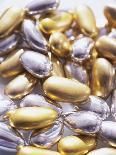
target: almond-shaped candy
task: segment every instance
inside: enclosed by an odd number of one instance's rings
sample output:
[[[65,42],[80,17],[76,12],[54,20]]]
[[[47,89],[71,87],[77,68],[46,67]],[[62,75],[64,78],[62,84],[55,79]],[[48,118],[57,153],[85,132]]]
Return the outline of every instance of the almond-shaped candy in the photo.
[[[84,34],[91,37],[95,38],[98,34],[98,30],[97,30],[95,17],[90,7],[89,7],[85,5],[80,5],[79,7],[78,5],[75,11],[75,16],[77,24],[82,32]]]
[[[0,39],[0,56],[1,56],[5,55],[9,53],[14,49],[15,49],[19,41],[19,37],[18,34],[13,34],[7,37],[8,38]]]
[[[80,139],[79,137],[73,136],[67,136],[63,138],[59,141],[58,146],[58,151],[63,155],[84,155],[88,152],[88,148],[85,142]]]
[[[32,1],[28,3],[25,7],[25,9],[26,9],[28,14],[31,15],[33,15],[45,12],[45,11],[54,10],[59,6],[59,0],[46,0],[48,1],[44,0],[35,0],[37,1],[33,0]]]
[[[24,108],[20,108],[12,111],[10,111],[5,115],[9,118],[9,122],[11,126],[17,129],[28,130],[35,129],[39,129],[44,128],[54,123],[58,116],[58,113],[54,110],[50,108],[46,107],[22,107]]]
[[[54,126],[50,126],[44,129],[38,130],[33,131],[30,138],[30,144],[37,147],[44,148],[50,148],[56,143],[59,141],[63,133],[63,122],[57,121],[52,125]]]
[[[73,44],[72,45],[72,51],[71,56],[74,61],[78,61],[81,62],[85,60],[89,59],[92,53],[94,45],[94,42],[91,38],[87,37],[80,37],[79,39],[75,40]]]
[[[115,75],[115,70],[111,63],[107,60],[104,58],[99,58],[97,59],[96,59],[93,65],[92,72],[92,94],[93,94],[97,96],[105,98],[106,97],[109,95],[113,88],[113,86]]]
[[[68,127],[74,131],[75,132],[81,134],[89,135],[93,135],[98,132],[99,132],[101,124],[101,121],[102,123],[101,119],[96,113],[88,111],[80,111],[78,112],[73,112],[65,115],[65,123],[67,126]]]
[[[52,65],[51,61],[44,55],[36,52],[31,51],[27,51],[25,52],[21,55],[20,60],[24,68],[30,73],[36,77],[41,78],[45,78],[43,77],[49,76],[53,68]]]
[[[19,146],[19,148],[17,152],[17,155],[62,155],[60,153],[53,151],[45,149],[43,149],[31,146],[26,146],[22,147],[24,146]]]
[[[52,34],[51,35],[49,39],[49,42],[51,50],[53,53],[54,54],[59,57],[65,57],[69,56],[70,52],[71,54],[72,49],[71,45],[68,39],[69,38],[65,38],[67,37],[62,33],[60,32],[55,32]]]
[[[64,11],[53,11],[55,12],[46,13],[45,15],[41,16],[40,15],[39,21],[40,21],[38,25],[40,30],[46,34],[49,35],[55,32],[63,32],[70,28],[70,25],[71,27],[73,21],[73,17],[71,13]]]
[[[30,93],[33,89],[37,81],[37,79],[33,77],[33,76],[28,73],[24,73],[20,75],[19,75],[16,77],[5,86],[5,90],[4,90],[6,95],[7,95],[12,99],[20,99],[24,97],[26,95]]]
[[[0,73],[2,77],[11,77],[16,75],[22,72],[23,70],[24,72],[24,69],[20,62],[20,59],[19,59],[21,55],[24,51],[23,49],[19,49],[21,50],[13,51],[0,65]]]
[[[101,56],[105,57],[113,62],[114,60],[116,63],[116,39],[114,38],[112,38],[108,36],[104,36],[100,37],[96,42],[95,45],[98,52]]]
[[[62,102],[71,102],[77,104],[79,103],[77,102],[82,102],[88,99],[88,98],[90,94],[90,88],[87,86],[77,81],[76,81],[66,78],[54,76],[53,76],[49,78],[44,82],[43,87],[44,93],[50,98],[57,101]]]
[[[4,12],[0,17],[0,38],[4,37],[11,33],[19,24],[23,21],[25,13],[25,10],[19,7],[18,7],[12,6],[14,7],[11,7],[5,10]]]
[[[17,135],[16,136],[15,132],[11,127],[4,123],[0,122],[0,149],[10,151],[16,151],[17,146],[22,145],[24,145],[24,141]]]
[[[34,94],[30,94],[26,96],[22,99],[22,100],[20,104],[20,107],[50,107],[58,112],[58,113],[60,116],[62,112],[62,108],[59,103],[54,102],[56,101],[49,100],[43,96],[42,95]]]
[[[41,53],[47,53],[47,43],[41,32],[38,30],[37,29],[35,24],[34,21],[33,21],[29,19],[25,19],[22,24],[22,30],[27,43],[28,43],[32,50],[33,49],[34,49]]]
[[[103,120],[107,118],[110,114],[110,110],[108,104],[105,102],[106,101],[96,96],[90,95],[88,101],[81,105],[78,105],[79,109],[83,110],[90,111],[97,113]]]

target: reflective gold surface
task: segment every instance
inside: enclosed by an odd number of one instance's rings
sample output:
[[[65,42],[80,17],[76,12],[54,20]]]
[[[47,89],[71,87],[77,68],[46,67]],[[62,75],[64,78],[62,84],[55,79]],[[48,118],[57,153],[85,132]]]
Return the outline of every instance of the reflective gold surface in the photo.
[[[24,9],[16,7],[11,7],[6,10],[5,11],[0,17],[0,38],[5,36],[12,32],[16,27],[17,26],[19,25],[24,18],[25,13]]]
[[[11,81],[5,86],[5,90],[4,90],[6,95],[7,95],[12,99],[20,99],[31,92],[33,89],[37,81],[36,78],[35,78],[31,75],[28,73],[24,73],[20,75],[19,75]]]
[[[63,138],[59,141],[58,146],[58,151],[63,155],[83,155],[87,153],[88,152],[88,148],[84,141],[83,141],[79,138],[75,136],[68,136]]]
[[[51,61],[53,65],[53,70],[51,71],[51,75],[54,76],[59,76],[64,77],[64,72],[62,63],[61,63],[59,59],[58,61],[58,58],[52,54],[50,52],[49,54],[49,58]]]
[[[101,56],[105,57],[112,61],[115,61],[116,63],[116,39],[108,37],[109,36],[103,36],[101,37],[97,40],[95,45],[97,50]]]
[[[115,76],[115,70],[111,63],[107,60],[103,58],[98,58],[94,63],[92,70],[92,94],[93,94],[97,96],[103,97],[107,97],[113,88],[113,84]]]
[[[85,145],[86,144],[89,151],[93,150],[96,146],[97,145],[97,141],[96,137],[92,136],[81,135],[77,136],[83,141],[84,141]]]
[[[39,27],[41,31],[47,34],[50,34],[54,32],[59,31],[61,32],[67,30],[71,25],[73,21],[73,17],[71,13],[62,11],[63,12],[54,12],[46,14],[42,17],[40,19]]]
[[[18,150],[17,155],[61,155],[61,154],[57,152],[44,149],[41,149],[36,147],[28,146],[24,146],[23,148],[23,146]]]
[[[81,102],[87,100],[90,94],[90,88],[87,86],[75,80],[73,80],[61,77],[53,76],[49,78],[44,82],[43,87],[44,93],[50,98],[57,101],[66,102],[74,102],[72,103]]]
[[[98,34],[98,30],[97,30],[95,18],[93,13],[91,9],[92,8],[87,7],[89,6],[84,5],[80,5],[79,7],[78,5],[75,11],[75,17],[77,24],[82,32],[84,34],[91,37],[95,38]]]
[[[114,5],[110,6],[112,5],[109,5],[105,7],[104,10],[104,14],[106,17],[110,26],[116,28],[116,6]]]
[[[43,128],[47,126],[53,124],[56,119],[58,115],[56,111],[50,108],[44,107],[22,107],[24,108],[20,108],[13,111],[9,111],[6,115],[9,117],[10,125],[13,127],[20,129],[26,129],[24,130],[32,129]]]
[[[71,45],[69,41],[63,33],[59,32],[54,32],[50,37],[49,42],[51,50],[54,54],[60,57],[66,57],[70,54],[71,50]]]
[[[87,154],[88,155],[116,155],[116,149],[112,148],[99,148],[101,149],[97,149],[92,151]]]
[[[10,77],[18,74],[24,70],[21,64],[19,59],[21,55],[24,51],[22,48],[21,50],[15,51],[8,56],[0,65],[0,73],[2,77]]]

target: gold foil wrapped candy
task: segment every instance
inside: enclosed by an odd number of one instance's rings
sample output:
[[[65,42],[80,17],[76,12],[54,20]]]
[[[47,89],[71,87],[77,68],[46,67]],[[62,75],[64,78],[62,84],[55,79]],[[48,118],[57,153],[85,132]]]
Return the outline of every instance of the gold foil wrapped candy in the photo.
[[[10,54],[0,65],[0,73],[2,77],[9,77],[14,76],[20,73],[24,70],[22,65],[21,64],[19,59],[21,55],[24,51],[22,48],[21,50],[15,51]]]
[[[100,37],[96,42],[95,45],[97,50],[100,55],[107,58],[113,62],[113,61],[116,62],[116,39],[112,38],[108,36],[104,36]]]
[[[103,58],[98,58],[94,63],[92,71],[92,93],[97,96],[101,97],[105,97],[104,98],[108,96],[113,88],[113,86],[115,75],[115,70],[111,63],[107,60]]]
[[[75,11],[75,14],[74,14],[77,24],[82,32],[84,34],[90,37],[95,38],[98,34],[98,30],[97,30],[95,18],[93,13],[91,9],[92,8],[87,7],[89,6],[84,5],[80,5],[79,7],[78,5]]]
[[[33,90],[34,87],[37,81],[36,78],[35,78],[31,75],[28,73],[24,73],[20,75],[19,75],[7,84],[5,88],[5,94],[7,95],[12,99],[20,99],[26,95]]]
[[[82,102],[88,99],[88,98],[90,94],[90,88],[84,84],[80,83],[80,82],[65,78],[61,77],[53,76],[49,78],[44,82],[43,87],[44,93],[50,98],[57,101],[64,102],[72,102],[77,104],[78,102]]]
[[[79,138],[75,136],[68,136],[63,138],[59,141],[58,146],[58,148],[59,152],[63,155],[83,155],[87,153],[88,152],[88,148],[86,144],[87,143],[83,143],[85,142],[83,141]]]
[[[18,129],[22,129],[27,130],[41,128],[47,127],[49,125],[53,124],[56,119],[57,119],[58,115],[56,111],[50,108],[44,107],[22,107],[24,108],[15,109],[17,110],[10,111],[5,115],[8,116],[9,120],[11,126]]]
[[[71,13],[62,11],[60,12],[54,12],[46,14],[44,15],[46,16],[40,17],[40,20],[39,27],[41,31],[47,34],[50,34],[54,32],[58,31],[62,32],[68,29],[71,25],[73,21],[73,17]]]
[[[70,42],[69,41],[63,33],[59,32],[54,32],[50,37],[49,42],[51,50],[54,54],[60,57],[66,57],[70,54],[72,49],[71,46]]]
[[[0,19],[0,38],[4,37],[11,33],[22,21],[24,19],[25,11],[24,9],[16,7],[11,7],[6,10],[5,11],[1,16]]]

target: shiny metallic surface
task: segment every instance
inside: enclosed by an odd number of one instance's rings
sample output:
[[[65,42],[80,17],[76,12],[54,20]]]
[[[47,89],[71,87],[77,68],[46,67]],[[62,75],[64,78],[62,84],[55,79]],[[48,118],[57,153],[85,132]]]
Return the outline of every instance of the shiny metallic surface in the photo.
[[[72,46],[72,51],[71,56],[74,61],[80,61],[80,62],[84,60],[89,59],[91,54],[92,54],[93,46],[94,46],[94,42],[91,38],[87,37],[80,37],[79,39],[75,40]]]
[[[110,114],[110,110],[108,105],[106,101],[96,96],[94,96],[90,95],[88,101],[81,105],[77,105],[79,106],[79,109],[89,111],[95,112],[97,114],[102,118],[102,120],[106,119]]]
[[[64,73],[63,65],[59,59],[54,55],[51,53],[49,53],[49,58],[51,61],[53,65],[53,70],[51,71],[51,75],[54,76],[59,76],[64,77],[65,76]]]
[[[0,65],[0,73],[2,77],[11,77],[16,75],[24,71],[24,69],[22,65],[21,64],[19,59],[21,55],[24,51],[23,49],[19,49],[21,50],[13,51]]]
[[[29,19],[25,19],[22,24],[22,31],[24,34],[26,41],[32,49],[34,49],[41,53],[47,53],[47,43],[41,32],[38,30],[37,29],[35,24],[34,21],[33,21]]]
[[[104,58],[98,58],[94,63],[92,70],[92,94],[96,95],[97,96],[105,98],[106,97],[109,95],[113,88],[113,86],[115,75],[115,70],[111,63],[107,60]]]
[[[104,14],[106,17],[110,26],[116,28],[116,6],[111,5],[107,5],[104,9]]]
[[[87,71],[83,66],[79,65],[77,65],[77,64],[70,61],[67,61],[65,65],[64,66],[65,74],[67,78],[78,80],[78,81],[87,85],[89,84],[89,79]]]
[[[19,37],[18,34],[13,34],[7,37],[8,38],[0,39],[0,56],[1,56],[5,55],[9,53],[14,49],[15,49],[19,41]]]
[[[59,0],[46,0],[48,1],[44,0],[35,0],[37,1],[33,0],[31,2],[26,5],[25,9],[26,9],[28,14],[31,15],[39,14],[45,12],[45,11],[54,10],[59,6]]]
[[[65,116],[65,123],[67,126],[68,127],[75,132],[81,134],[89,135],[93,135],[98,132],[99,132],[101,124],[101,121],[102,123],[101,119],[96,113],[88,111],[80,111],[78,112],[73,112],[66,115]]]
[[[54,101],[49,100],[43,96],[42,95],[34,94],[30,94],[26,96],[25,96],[20,103],[20,107],[22,108],[23,107],[48,107],[53,109],[58,112],[59,115],[61,115],[62,111],[63,113],[62,108],[59,103],[57,103]]]
[[[11,7],[7,9],[6,9],[2,15],[0,17],[0,38],[4,37],[11,33],[22,21],[24,18],[25,13],[24,9],[16,7]]]
[[[82,141],[79,137],[73,136],[68,136],[63,138],[59,141],[58,146],[58,151],[63,155],[83,155],[87,153],[88,152],[88,148],[84,141]]]
[[[72,50],[71,45],[68,39],[67,37],[66,39],[66,37],[63,33],[59,32],[54,32],[50,37],[49,42],[51,50],[54,54],[60,57],[66,57],[70,54]]]
[[[79,5],[75,10],[75,17],[77,24],[84,35],[85,34],[87,36],[94,38],[98,35],[98,30],[97,30],[95,17],[91,9],[91,8],[86,5]]]
[[[11,127],[4,123],[0,122],[0,147],[2,147],[2,149],[6,150],[6,149],[13,152],[14,151],[16,151],[17,146],[20,145],[24,145],[24,141],[17,135],[15,133]]]
[[[115,155],[116,153],[116,149],[112,148],[99,148],[101,149],[97,149],[92,151],[87,154],[88,155]]]
[[[97,138],[93,136],[81,135],[77,136],[87,145],[88,151],[90,151],[94,149],[96,147],[97,143]]]
[[[40,30],[46,34],[50,34],[56,32],[56,31],[61,32],[66,31],[71,25],[73,21],[73,17],[71,13],[64,11],[60,11],[56,12],[48,13],[48,15],[45,14],[45,17],[40,17],[40,21],[39,26]]]
[[[27,51],[25,52],[21,55],[20,60],[24,68],[30,73],[36,77],[41,78],[45,78],[43,77],[49,76],[53,68],[52,65],[51,61],[44,55],[33,51]]]
[[[34,146],[42,148],[50,148],[56,143],[60,140],[63,134],[63,129],[64,125],[63,127],[63,122],[57,121],[53,124],[53,126],[46,128],[42,130],[36,130],[32,132],[30,139],[30,144],[32,144]]]
[[[95,45],[98,52],[101,56],[105,57],[110,60],[112,61],[110,62],[115,61],[116,63],[116,39],[112,37],[112,38],[108,36],[104,36],[100,37],[96,42]]]
[[[111,113],[115,120],[116,120],[116,88],[113,92],[112,97],[112,102],[111,109]]]
[[[110,121],[103,121],[101,127],[101,135],[104,139],[105,137],[105,139],[109,144],[110,145],[114,147],[116,147],[116,122]]]
[[[66,78],[55,76],[53,76],[49,78],[44,82],[43,87],[43,88],[45,95],[54,100],[61,102],[68,102],[72,103],[79,104],[79,102],[83,102],[83,101],[87,100],[90,94],[90,88],[84,84],[80,83],[81,82],[76,81]]]
[[[48,149],[43,149],[35,147],[29,146],[23,146],[25,147],[21,146],[17,152],[17,155],[62,155],[59,153],[54,151],[46,150]]]
[[[15,128],[25,130],[38,129],[47,127],[49,125],[53,124],[56,119],[57,119],[58,115],[56,111],[50,108],[46,107],[22,107],[24,108],[15,109],[17,110],[10,111],[5,115],[8,116],[9,120],[11,126]]]
[[[37,81],[33,76],[27,73],[22,73],[24,74],[19,75],[7,84],[4,91],[5,91],[6,96],[7,95],[12,99],[20,99],[24,97],[26,95],[30,93],[33,89]]]

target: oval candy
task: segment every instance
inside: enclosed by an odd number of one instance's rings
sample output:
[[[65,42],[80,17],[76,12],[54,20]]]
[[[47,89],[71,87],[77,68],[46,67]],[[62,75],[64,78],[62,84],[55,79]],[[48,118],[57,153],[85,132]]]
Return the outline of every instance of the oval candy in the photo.
[[[32,20],[28,19],[25,19],[22,24],[22,31],[25,37],[26,41],[32,49],[34,49],[41,53],[46,54],[47,54],[47,43],[41,32],[38,30],[37,29],[35,24]]]
[[[11,81],[5,86],[5,90],[4,91],[6,95],[7,95],[12,99],[20,99],[24,97],[26,95],[30,93],[33,89],[37,81],[33,76],[28,73],[24,73],[20,75],[19,75]]]
[[[47,127],[49,125],[53,124],[56,119],[57,119],[58,115],[56,111],[50,108],[46,107],[22,107],[24,108],[15,109],[17,110],[10,111],[5,115],[8,116],[9,120],[11,126],[17,129],[28,130],[35,129],[39,129]]]
[[[22,65],[21,64],[19,59],[21,55],[24,51],[23,49],[19,49],[21,50],[14,51],[9,55],[8,56],[0,65],[0,73],[2,77],[11,77],[16,75],[24,71],[24,69]]]
[[[0,20],[0,38],[2,38],[8,35],[22,22],[24,18],[25,12],[25,10],[19,7],[12,6],[14,7],[11,7],[5,10],[3,14],[1,15]]]
[[[101,119],[96,113],[88,111],[80,111],[78,112],[73,112],[65,115],[65,123],[67,126],[68,127],[73,131],[80,134],[90,135],[94,135],[95,133],[99,132],[102,120],[101,122]]]
[[[21,55],[20,60],[24,68],[30,73],[36,77],[41,78],[45,78],[43,77],[49,76],[53,68],[52,65],[51,61],[44,55],[33,51],[27,51],[25,52]]]
[[[104,58],[100,58],[96,59],[93,65],[92,72],[92,94],[97,96],[102,97],[104,98],[108,96],[113,88],[113,84],[115,76],[115,70],[111,63],[107,60]]]
[[[65,78],[61,77],[53,76],[49,78],[44,82],[43,87],[43,88],[45,95],[54,100],[61,102],[71,102],[77,104],[79,103],[77,102],[82,102],[88,99],[89,95],[90,95],[90,91],[89,87],[81,83],[80,82]]]

